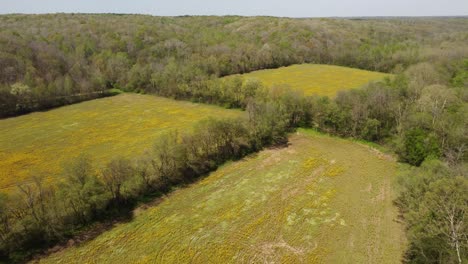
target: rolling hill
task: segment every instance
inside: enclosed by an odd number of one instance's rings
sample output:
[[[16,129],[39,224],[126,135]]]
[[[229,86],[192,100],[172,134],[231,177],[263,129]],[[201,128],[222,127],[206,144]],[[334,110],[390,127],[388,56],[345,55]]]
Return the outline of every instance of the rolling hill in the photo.
[[[252,78],[260,80],[265,86],[282,85],[287,85],[294,89],[298,89],[303,91],[305,95],[311,95],[316,94],[325,96],[334,97],[338,91],[355,88],[359,88],[372,81],[380,80],[391,75],[389,74],[358,69],[331,65],[306,64],[288,66],[275,69],[261,70],[241,75],[243,78]]]
[[[291,136],[289,147],[265,150],[239,161],[227,164],[192,186],[178,190],[161,200],[160,204],[145,210],[136,210],[134,220],[120,225],[87,243],[69,248],[44,259],[40,263],[246,263],[399,263],[403,254],[405,241],[402,227],[397,221],[397,209],[391,204],[395,196],[392,186],[398,164],[390,157],[362,144],[319,134],[304,129]]]

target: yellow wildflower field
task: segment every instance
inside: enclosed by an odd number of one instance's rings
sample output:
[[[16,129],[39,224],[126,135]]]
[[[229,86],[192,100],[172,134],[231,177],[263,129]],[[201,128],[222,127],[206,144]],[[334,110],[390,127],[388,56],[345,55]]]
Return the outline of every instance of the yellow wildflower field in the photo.
[[[352,68],[331,65],[309,64],[302,64],[283,67],[276,69],[261,70],[241,75],[243,78],[251,78],[260,80],[263,84],[269,87],[276,85],[286,85],[290,87],[304,92],[305,95],[311,95],[315,94],[323,96],[335,97],[338,91],[355,88],[359,88],[372,81],[378,81],[390,76],[390,74],[375,72]]]
[[[17,117],[0,120],[0,189],[10,189],[18,182],[26,181],[32,176],[39,176],[51,179],[60,174],[63,164],[82,153],[86,153],[96,161],[97,165],[101,165],[115,157],[136,157],[149,147],[160,134],[171,129],[177,129],[182,132],[191,128],[193,124],[202,119],[209,117],[234,117],[243,115],[241,111],[225,109],[218,107],[172,100],[148,95],[132,94],[122,94],[117,96],[93,100],[63,107],[44,112],[37,112]]]
[[[159,204],[144,210],[136,210],[132,221],[120,224],[91,241],[64,250],[41,260],[41,263],[352,263],[400,263],[405,245],[403,228],[397,221],[398,213],[391,201],[396,197],[392,187],[398,166],[394,159],[364,144],[327,136],[301,129],[291,136],[288,147],[265,150],[236,162],[228,163],[193,185],[176,191],[163,199]]]

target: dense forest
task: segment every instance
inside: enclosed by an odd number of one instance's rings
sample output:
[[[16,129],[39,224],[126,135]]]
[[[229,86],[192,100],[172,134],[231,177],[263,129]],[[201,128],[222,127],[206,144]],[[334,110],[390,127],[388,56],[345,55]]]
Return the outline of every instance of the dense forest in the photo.
[[[436,69],[444,71],[446,67],[455,67],[451,62],[466,56],[466,19],[388,19],[366,20],[332,19],[296,19],[265,17],[161,17],[134,15],[55,15],[8,15],[0,17],[0,116],[8,116],[95,97],[112,88],[156,93],[176,98],[186,98],[192,89],[205,80],[225,75],[306,62],[342,65],[385,72],[396,72],[420,61],[438,61],[441,65]]]
[[[98,172],[92,165],[92,157],[81,157],[65,168],[64,181],[56,186],[46,186],[39,178],[31,185],[20,185],[17,193],[0,196],[0,256],[19,262],[40,247],[52,245],[68,237],[94,221],[111,218],[146,195],[169,192],[172,186],[190,182],[214,169],[227,160],[240,158],[264,147],[287,142],[287,133],[298,127],[311,127],[330,134],[376,142],[396,152],[400,161],[411,165],[400,177],[401,196],[394,202],[399,206],[407,228],[409,245],[405,260],[414,263],[461,263],[468,260],[468,227],[465,216],[468,205],[467,153],[468,81],[468,20],[463,18],[429,19],[297,19],[262,17],[165,17],[118,15],[58,15],[32,16],[14,15],[0,16],[0,107],[2,116],[10,116],[72,102],[64,99],[73,96],[99,96],[114,88],[245,109],[249,117],[239,120],[208,120],[200,124],[193,133],[183,134],[170,133],[156,143],[151,151],[133,161],[117,159]],[[393,77],[360,89],[340,92],[336,98],[304,95],[285,86],[265,87],[260,83],[239,78],[217,79],[226,75],[305,62],[341,65],[392,73]]]

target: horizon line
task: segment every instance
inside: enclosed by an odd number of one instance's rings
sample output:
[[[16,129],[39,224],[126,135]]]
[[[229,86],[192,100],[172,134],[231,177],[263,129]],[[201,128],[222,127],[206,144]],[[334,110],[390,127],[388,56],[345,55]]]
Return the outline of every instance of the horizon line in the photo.
[[[0,12],[0,16],[9,15],[57,15],[61,14],[66,15],[136,15],[158,17],[263,17],[286,18],[304,19],[311,18],[468,18],[468,15],[368,15],[346,16],[309,16],[311,17],[303,16],[296,16],[298,17],[290,16],[264,15],[249,15],[227,14],[220,15],[218,14],[208,15],[210,14],[194,14],[172,15],[162,15],[141,13],[109,12],[55,12],[33,13],[23,13],[19,12],[5,13]]]

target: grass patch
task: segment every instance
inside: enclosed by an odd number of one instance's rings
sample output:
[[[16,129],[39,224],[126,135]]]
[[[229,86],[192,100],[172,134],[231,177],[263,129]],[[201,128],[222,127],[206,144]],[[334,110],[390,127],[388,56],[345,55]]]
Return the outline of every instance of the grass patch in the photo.
[[[152,142],[162,133],[175,128],[183,131],[191,128],[194,123],[207,117],[217,117],[222,116],[231,117],[243,115],[241,111],[223,109],[218,107],[172,100],[148,95],[133,94],[129,93],[85,102],[55,109],[45,112],[38,112],[22,116],[0,120],[0,189],[7,189],[12,187],[17,181],[27,181],[31,176],[38,175],[51,179],[60,174],[62,164],[82,153],[87,153],[100,165],[117,156],[132,158],[138,156],[147,148],[151,147]]]
[[[395,196],[392,187],[398,166],[396,162],[382,158],[368,146],[319,134],[306,130],[300,130],[291,136],[289,147],[266,150],[237,162],[230,162],[194,185],[174,192],[158,205],[141,212],[131,222],[122,224],[91,241],[80,246],[67,249],[41,261],[44,263],[260,263],[400,263],[405,243],[402,227],[396,222],[398,210],[391,204]]]
[[[287,85],[294,89],[302,90],[306,96],[315,94],[323,96],[335,97],[338,91],[355,88],[359,88],[372,81],[382,80],[384,78],[390,76],[390,74],[369,71],[346,67],[328,65],[306,64],[288,66],[275,69],[261,70],[242,75],[244,78],[254,78],[259,80],[267,86],[280,85]]]

